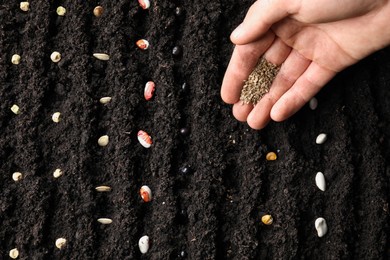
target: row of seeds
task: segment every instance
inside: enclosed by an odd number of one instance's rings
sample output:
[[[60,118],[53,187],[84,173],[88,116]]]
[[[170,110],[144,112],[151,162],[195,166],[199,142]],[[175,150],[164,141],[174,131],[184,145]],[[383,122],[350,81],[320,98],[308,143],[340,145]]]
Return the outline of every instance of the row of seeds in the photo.
[[[317,232],[318,237],[322,237],[327,233],[328,229],[326,221],[323,217],[318,217],[315,221],[314,225]],[[321,172],[317,172],[315,179],[316,186],[322,191],[326,191],[326,183],[324,174]],[[267,214],[268,213],[261,212],[260,215],[261,222],[266,225],[270,225],[273,223],[273,219],[271,215]],[[317,136],[316,141],[315,141],[317,145],[320,145],[326,142],[327,138],[327,134],[323,133],[322,133]],[[309,105],[309,107],[313,110],[317,109],[318,104],[318,100],[314,97],[310,100]],[[274,152],[270,152],[266,154],[266,160],[269,161],[273,161],[277,159],[277,154]]]
[[[146,148],[150,148],[152,144],[152,140],[148,133],[140,129],[137,134],[138,140],[142,146]],[[149,238],[146,234],[140,238],[138,243],[140,252],[143,254],[147,253],[149,249]],[[144,202],[150,202],[152,199],[152,191],[148,186],[144,185],[140,189],[140,195]],[[146,100],[150,100],[153,96],[155,88],[155,83],[151,81],[146,83],[144,91],[144,96]],[[142,50],[147,50],[149,47],[149,42],[144,39],[136,41],[136,45]],[[104,135],[98,138],[98,145],[104,147],[108,145],[109,141],[109,135]],[[104,61],[108,61],[110,58],[108,54],[102,53],[96,53],[92,55],[98,59]],[[146,0],[146,1],[139,0],[138,2],[143,9],[149,8],[150,2]],[[107,186],[100,186],[96,187],[96,191],[103,192],[109,191],[112,189]],[[108,103],[113,99],[110,97],[103,97],[98,101],[104,105]],[[112,220],[109,218],[99,218],[98,221],[103,224],[111,224]],[[97,12],[96,8],[93,13],[98,12],[101,15],[103,11],[103,8],[99,8]]]
[[[59,249],[63,248],[66,244],[67,240],[61,237],[56,239],[55,246]],[[11,58],[11,63],[15,65],[21,64],[22,57],[18,54],[13,54]],[[22,172],[14,172],[12,175],[12,179],[16,182],[22,181],[24,176]],[[18,248],[14,248],[9,251],[9,258],[15,259],[19,257],[19,252]],[[20,2],[19,8],[24,12],[28,12],[30,10],[30,6],[29,2]],[[57,62],[62,58],[58,52],[53,52],[50,57],[53,62]],[[10,108],[13,113],[17,115],[21,113],[21,109],[18,105],[14,104]],[[59,178],[64,172],[60,169],[56,169],[53,173],[53,178]],[[52,120],[57,123],[60,121],[60,112],[55,112],[52,116]],[[62,12],[61,8],[57,8],[57,13],[60,15]]]
[[[320,217],[316,219],[314,224],[317,231],[317,233],[318,237],[322,237],[327,233],[328,229],[326,221],[323,217]],[[321,191],[325,191],[326,189],[325,175],[322,172],[318,172],[315,177],[315,181],[316,185]],[[322,133],[317,136],[316,140],[316,144],[320,145],[326,142],[327,138],[327,134],[323,133]],[[310,102],[309,104],[311,108],[317,106],[317,101],[314,97]],[[313,103],[315,103],[315,106],[313,106]]]
[[[142,146],[149,148],[152,143],[151,137],[144,131],[140,130],[137,135],[138,139]],[[145,202],[149,202],[152,198],[152,194],[151,189],[145,185],[141,187],[140,192],[141,197]],[[145,87],[144,96],[146,100],[150,100],[153,95],[155,86],[153,82],[147,82]],[[149,236],[142,236],[139,241],[139,246],[141,253],[146,253],[149,248]],[[56,63],[60,62],[62,57],[60,52],[55,51],[51,53],[50,58],[52,62]],[[62,237],[55,240],[55,245],[58,249],[62,249],[66,245],[67,239]],[[107,134],[98,138],[98,145],[104,147],[109,143],[109,138]],[[104,53],[94,53],[93,55],[97,60],[107,61],[110,59],[109,55]],[[140,49],[144,50],[148,49],[149,45],[148,41],[141,39],[136,42],[136,44]],[[22,57],[18,54],[13,54],[11,58],[11,64],[18,65],[22,61]],[[102,15],[104,10],[102,6],[96,6],[93,11],[94,16],[99,17]],[[16,182],[23,180],[23,174],[20,172],[13,172],[12,179]],[[14,248],[9,251],[9,257],[15,259],[19,257],[19,252],[18,248]],[[52,121],[58,124],[61,120],[61,112],[54,112],[52,115]],[[30,6],[29,2],[20,2],[20,8],[23,12],[27,12],[30,10]],[[23,111],[17,104],[13,104],[10,109],[14,114],[18,115]],[[111,187],[103,185],[95,188],[96,192],[107,192],[111,190]],[[60,6],[55,10],[59,16],[63,16],[67,13],[65,7]],[[108,218],[98,218],[97,221],[102,224],[112,224],[112,219]],[[150,4],[148,0],[139,0],[140,6],[144,9],[149,8]],[[63,175],[63,171],[60,169],[56,169],[53,173],[53,177],[58,178]],[[102,104],[106,104],[111,101],[111,97],[103,97],[98,101]]]
[[[148,133],[140,129],[137,134],[138,140],[142,146],[146,148],[150,148],[152,144],[152,139]],[[155,91],[156,85],[153,81],[149,81],[145,84],[144,93],[144,97],[147,102],[152,99]],[[138,243],[140,251],[143,254],[147,253],[149,249],[150,245],[150,241],[149,236],[145,235],[140,238]],[[141,187],[140,192],[141,198],[146,202],[150,202],[152,199],[152,190],[147,186],[145,185]],[[144,39],[141,39],[136,42],[136,44],[139,48],[143,50],[147,50],[150,45],[148,41]],[[175,58],[182,56],[182,48],[179,46],[175,46],[172,50],[172,54]],[[149,0],[138,0],[140,5],[143,9],[147,9],[151,6]],[[183,174],[190,173],[191,169],[189,166],[185,166],[180,169]],[[180,133],[184,136],[189,134],[188,128],[181,128]],[[182,15],[182,10],[180,7],[176,7],[175,13],[178,17]],[[180,258],[186,257],[186,253],[184,250],[179,253]],[[183,91],[187,89],[186,83],[182,85]]]
[[[142,146],[146,148],[150,148],[152,144],[152,140],[148,133],[140,129],[137,134],[138,140]],[[150,244],[149,236],[145,235],[139,239],[138,245],[140,251],[143,255],[148,252]],[[144,91],[144,97],[147,101],[152,98],[155,90],[155,83],[151,81],[146,83]],[[143,185],[140,190],[140,195],[144,202],[150,202],[152,199],[152,193],[151,189],[147,186]],[[149,42],[144,39],[136,41],[136,45],[142,50],[147,50],[149,47]],[[145,10],[149,8],[150,4],[149,0],[138,0],[140,7]]]

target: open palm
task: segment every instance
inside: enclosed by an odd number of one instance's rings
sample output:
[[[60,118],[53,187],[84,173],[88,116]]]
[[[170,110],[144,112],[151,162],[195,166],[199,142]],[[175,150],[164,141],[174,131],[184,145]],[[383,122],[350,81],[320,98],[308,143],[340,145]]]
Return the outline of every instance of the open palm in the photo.
[[[390,42],[390,5],[388,1],[360,0],[321,0],[315,1],[295,0],[259,0],[252,5],[248,12],[244,21],[231,35],[231,40],[236,45],[223,81],[221,91],[221,96],[226,103],[233,104],[233,114],[239,121],[246,121],[252,128],[261,129],[272,119],[276,121],[281,121],[286,119],[297,111],[315,95],[336,73],[353,64],[375,51],[387,46]],[[243,84],[256,65],[262,55],[270,62],[282,66],[269,91],[255,106],[239,102],[240,95]]]

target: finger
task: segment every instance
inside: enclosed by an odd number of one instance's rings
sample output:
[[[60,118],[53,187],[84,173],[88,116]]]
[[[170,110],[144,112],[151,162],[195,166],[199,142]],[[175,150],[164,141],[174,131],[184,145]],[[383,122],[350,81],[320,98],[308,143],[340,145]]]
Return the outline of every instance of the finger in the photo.
[[[249,9],[243,22],[235,29],[231,35],[231,41],[235,44],[246,44],[260,38],[264,34],[266,33],[273,24],[279,21],[300,8],[298,7],[294,7],[294,3],[300,1],[270,0],[258,0]]]
[[[253,108],[253,105],[251,104],[245,104],[241,101],[240,101],[233,105],[233,114],[235,118],[239,121],[244,122],[247,120],[247,117],[250,112]]]
[[[263,55],[266,60],[272,64],[280,66],[286,59],[289,55],[291,51],[291,47],[290,47],[283,42],[280,38],[276,38],[272,44]]]
[[[274,105],[271,110],[271,118],[275,121],[282,121],[286,119],[295,113],[303,106],[329,81],[336,75],[336,72],[324,68],[320,66],[316,63],[312,62],[304,73],[297,80],[294,84]]]
[[[305,23],[326,23],[355,17],[363,15],[368,13],[372,10],[381,7],[386,1],[370,1],[362,0],[358,1],[354,0],[345,1],[338,1],[318,0],[316,1],[305,1],[305,4],[301,4],[299,12],[293,17],[296,19],[301,21]]]
[[[278,37],[267,50],[263,55],[265,59],[272,63],[276,65],[281,65],[286,59],[290,53],[291,52],[291,48],[285,44]],[[243,104],[244,103],[240,101],[233,105],[233,114],[237,120],[244,122],[247,121],[247,118],[249,114],[253,108],[253,105],[249,105]]]
[[[270,88],[270,90],[259,102],[254,108],[248,116],[247,121],[250,126],[255,129],[261,129],[265,127],[271,118],[270,112],[273,106],[281,96],[289,90],[300,76],[305,72],[309,65],[310,65],[311,61],[307,59],[294,50],[291,51],[291,52],[281,67],[281,68]]]
[[[276,65],[280,65],[281,64],[285,61],[291,50],[291,48],[285,44],[279,39],[275,39],[271,46],[267,50],[264,54],[264,58],[265,58],[270,62]],[[243,102],[239,101],[233,106],[233,114],[236,119],[240,121],[245,122],[246,121],[249,114],[252,110],[254,105],[250,104],[244,104]]]
[[[353,57],[347,52],[341,48],[339,44],[329,37],[329,35],[337,31],[341,31],[341,33],[336,35],[335,39],[341,40],[346,33],[343,29],[336,30],[337,26],[330,24],[324,25],[320,27],[316,27],[308,26],[290,18],[286,18],[272,26],[272,30],[279,38],[284,39],[285,43],[298,51],[307,58],[315,62],[319,62],[321,64],[327,64],[327,69],[336,71],[340,71],[346,67],[357,62],[357,59]],[[348,40],[349,40],[355,36],[349,35]],[[317,39],[326,39],[321,42]],[[349,48],[349,52],[353,50],[353,48]]]
[[[259,59],[272,43],[274,39],[274,34],[270,32],[263,37],[259,40],[255,42],[244,45],[240,45],[236,46],[234,50],[223,80],[221,90],[221,96],[224,102],[231,104],[238,103],[240,95],[244,82],[248,77],[253,70],[257,63]]]

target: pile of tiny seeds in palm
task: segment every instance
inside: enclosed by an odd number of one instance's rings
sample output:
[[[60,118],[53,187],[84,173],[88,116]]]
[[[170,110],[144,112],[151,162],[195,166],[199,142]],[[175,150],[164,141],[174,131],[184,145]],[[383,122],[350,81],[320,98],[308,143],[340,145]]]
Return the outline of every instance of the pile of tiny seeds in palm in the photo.
[[[245,83],[241,92],[240,100],[247,104],[251,104],[256,105],[259,100],[267,93],[269,92],[270,87],[278,72],[281,67],[268,62],[263,56],[259,61],[255,68],[249,76]]]

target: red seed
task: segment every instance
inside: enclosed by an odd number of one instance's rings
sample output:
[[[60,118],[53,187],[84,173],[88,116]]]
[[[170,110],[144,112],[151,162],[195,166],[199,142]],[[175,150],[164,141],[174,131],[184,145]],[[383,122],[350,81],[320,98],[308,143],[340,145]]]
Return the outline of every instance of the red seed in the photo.
[[[140,49],[144,50],[148,49],[149,45],[149,42],[147,40],[143,39],[139,40],[136,42],[136,44]]]
[[[139,4],[141,7],[141,8],[146,9],[148,9],[150,6],[150,1],[148,0],[138,0]]]
[[[145,148],[149,148],[152,144],[152,140],[150,136],[144,131],[140,130],[137,135],[139,141],[141,145],[145,147]]]
[[[140,195],[142,199],[146,202],[150,202],[152,199],[152,194],[151,189],[147,186],[145,185],[141,187],[140,191]]]
[[[144,96],[146,100],[150,100],[153,96],[155,89],[155,83],[152,81],[148,81],[145,86],[144,92]]]

